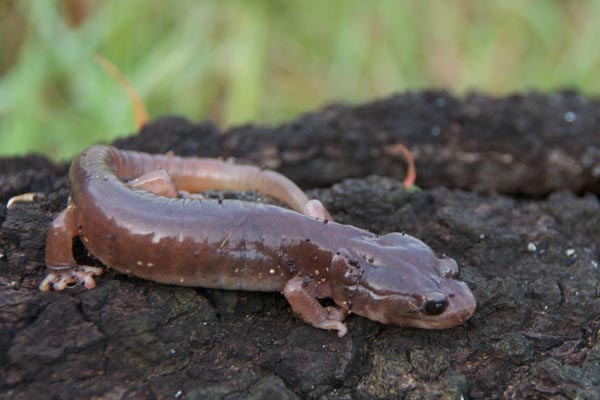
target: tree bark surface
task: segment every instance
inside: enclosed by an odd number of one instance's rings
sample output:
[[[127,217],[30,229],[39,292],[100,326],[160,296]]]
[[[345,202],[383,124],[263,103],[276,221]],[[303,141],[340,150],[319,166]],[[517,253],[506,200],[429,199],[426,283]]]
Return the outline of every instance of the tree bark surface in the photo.
[[[600,104],[569,92],[546,95],[532,94],[495,99],[472,94],[461,101],[443,92],[418,92],[355,106],[334,105],[275,127],[247,125],[222,132],[210,123],[193,124],[180,117],[162,117],[145,126],[138,134],[114,142],[117,147],[157,153],[172,151],[177,155],[233,157],[280,170],[325,204],[336,220],[381,233],[403,231],[422,239],[437,251],[455,258],[461,266],[461,278],[470,285],[479,303],[476,313],[465,325],[448,330],[432,331],[383,325],[355,315],[347,318],[349,334],[340,340],[334,333],[316,329],[295,318],[282,294],[215,290],[161,285],[112,272],[100,276],[93,291],[78,287],[61,292],[40,293],[36,288],[44,274],[44,248],[47,225],[66,204],[68,196],[67,164],[54,164],[39,156],[0,159],[0,398],[229,399],[392,399],[476,399],[503,398],[600,399],[600,267],[600,206],[596,195],[600,192]],[[406,192],[401,184],[406,163],[393,147],[401,142],[415,153],[420,191]],[[44,192],[44,198],[4,207],[9,197],[26,192]],[[75,243],[76,257],[89,258],[81,243]]]

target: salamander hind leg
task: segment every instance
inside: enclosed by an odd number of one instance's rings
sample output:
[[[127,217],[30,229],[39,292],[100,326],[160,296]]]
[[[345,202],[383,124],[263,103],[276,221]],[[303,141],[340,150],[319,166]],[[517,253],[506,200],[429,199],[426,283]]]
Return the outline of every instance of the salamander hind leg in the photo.
[[[132,187],[145,190],[160,196],[173,197],[178,197],[190,199],[204,199],[204,195],[197,193],[193,193],[183,190],[179,190],[173,177],[165,170],[161,169],[149,172],[127,183]]]
[[[283,293],[290,304],[292,310],[296,313],[306,322],[320,329],[337,330],[339,337],[343,337],[347,332],[347,328],[343,321],[346,315],[344,311],[338,308],[329,306],[325,308],[320,304],[315,295],[311,292],[310,287],[306,286],[302,277],[296,277],[289,280],[286,284]]]
[[[62,290],[73,284],[81,283],[88,289],[95,287],[95,283],[94,276],[99,276],[102,272],[102,268],[93,267],[84,265],[78,265],[73,257],[72,250],[72,240],[77,234],[77,227],[75,217],[74,206],[70,205],[58,215],[49,226],[46,243],[46,254],[45,258],[48,272],[46,277],[42,281],[39,286],[40,291],[58,290]]]
[[[179,193],[175,181],[167,171],[163,169],[159,169],[147,173],[135,179],[128,182],[129,185],[135,188],[145,190],[160,196],[173,197],[178,197]]]
[[[48,267],[49,272],[39,285],[39,289],[42,291],[48,291],[52,289],[60,291],[75,284],[83,284],[88,289],[94,288],[96,284],[94,278],[103,272],[102,268],[87,266],[79,266],[75,267],[70,267],[63,269],[53,269],[52,267]]]

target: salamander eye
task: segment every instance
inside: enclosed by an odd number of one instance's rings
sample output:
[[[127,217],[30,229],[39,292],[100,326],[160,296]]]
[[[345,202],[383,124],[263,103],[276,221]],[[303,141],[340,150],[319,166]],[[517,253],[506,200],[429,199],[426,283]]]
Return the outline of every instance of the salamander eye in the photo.
[[[438,315],[442,313],[447,309],[448,305],[448,301],[445,295],[439,292],[428,292],[425,301],[423,305],[423,311],[428,315]]]
[[[438,261],[437,269],[441,276],[449,278],[457,278],[459,273],[459,269],[458,265],[454,259],[447,257],[440,259]]]

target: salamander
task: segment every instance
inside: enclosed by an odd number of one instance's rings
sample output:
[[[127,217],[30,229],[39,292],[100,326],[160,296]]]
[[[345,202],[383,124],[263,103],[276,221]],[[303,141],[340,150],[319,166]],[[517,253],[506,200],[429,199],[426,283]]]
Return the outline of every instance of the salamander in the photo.
[[[94,277],[102,272],[101,268],[77,264],[73,256],[72,241],[78,236],[88,251],[105,265],[120,272],[166,284],[234,290],[281,291],[293,310],[305,321],[318,328],[336,330],[340,337],[346,334],[345,316],[354,313],[382,323],[433,329],[449,328],[464,323],[476,309],[476,301],[468,286],[458,279],[459,267],[453,259],[446,257],[438,258],[429,246],[412,236],[400,233],[378,235],[353,226],[336,223],[319,200],[311,200],[291,181],[277,172],[215,159],[155,155],[98,145],[83,151],[72,163],[70,169],[70,197],[68,207],[57,215],[49,227],[46,245],[47,276],[40,284],[40,290],[61,290],[75,283],[83,283],[88,290],[95,286]],[[291,208],[236,200],[200,199],[194,194],[209,189],[253,190],[274,197]],[[319,299],[332,298],[336,306],[323,306]]]

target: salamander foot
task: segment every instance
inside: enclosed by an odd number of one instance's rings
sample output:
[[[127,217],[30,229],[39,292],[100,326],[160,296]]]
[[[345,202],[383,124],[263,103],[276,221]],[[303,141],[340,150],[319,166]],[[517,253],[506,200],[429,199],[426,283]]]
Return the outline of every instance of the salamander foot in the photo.
[[[297,313],[305,322],[309,323],[315,327],[328,330],[337,330],[338,337],[343,337],[347,332],[347,328],[343,321],[347,313],[342,309],[331,306],[323,307],[317,299],[314,287],[306,286],[303,277],[294,277],[286,283],[283,293],[295,313]]]
[[[79,266],[57,270],[49,268],[50,271],[40,284],[38,288],[42,291],[48,291],[52,289],[59,291],[71,286],[71,284],[83,284],[88,289],[94,288],[96,284],[93,276],[97,276],[101,275],[103,271],[102,268],[86,266]]]
[[[342,322],[346,315],[344,311],[338,308],[331,306],[327,306],[326,309],[327,313],[327,317],[322,321],[314,324],[315,327],[323,329],[332,330],[337,330],[337,334],[340,338],[346,335],[347,331],[347,327],[345,323]]]

